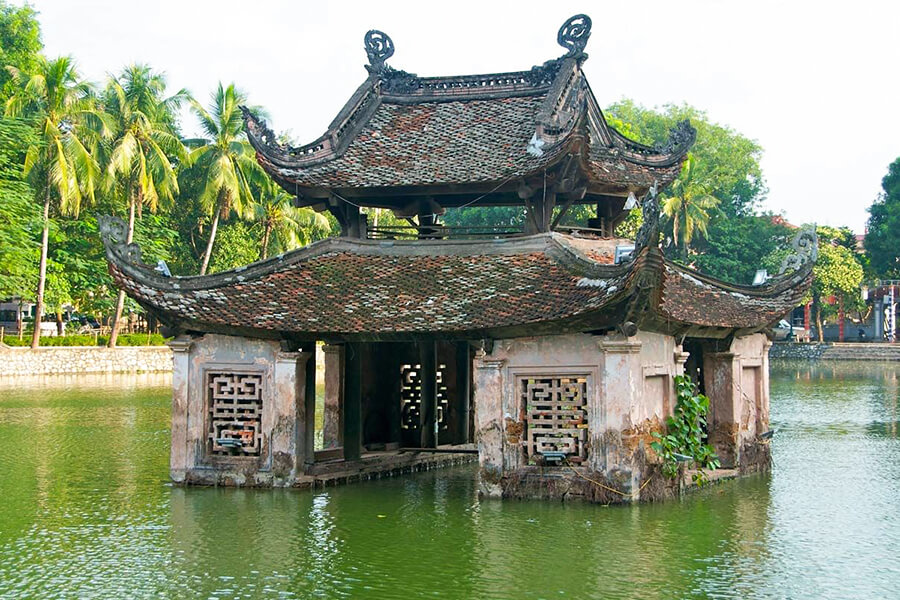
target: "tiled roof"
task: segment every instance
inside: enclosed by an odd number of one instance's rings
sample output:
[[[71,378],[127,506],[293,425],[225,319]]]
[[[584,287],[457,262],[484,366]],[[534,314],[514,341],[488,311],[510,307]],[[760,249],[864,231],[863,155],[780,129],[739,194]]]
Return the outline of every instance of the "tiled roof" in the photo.
[[[549,155],[537,158],[528,154],[525,150],[534,131],[536,115],[546,96],[546,91],[538,95],[487,100],[467,100],[405,104],[383,101],[341,155],[335,159],[304,168],[277,168],[272,165],[267,169],[276,169],[280,178],[310,185],[345,187],[396,186],[493,181],[503,179],[515,173],[525,173],[535,170],[547,162]]]
[[[674,320],[701,326],[739,329],[759,327],[760,323],[773,323],[797,306],[811,283],[811,271],[789,286],[784,286],[775,291],[746,288],[742,289],[735,286],[724,286],[682,267],[667,262],[664,267],[660,309],[660,314]]]
[[[582,175],[588,183],[621,193],[648,188],[655,180],[664,186],[676,176],[685,155],[694,140],[695,131],[686,123],[671,132],[672,138],[665,148],[647,147],[625,138],[606,123],[577,60],[567,57],[524,72],[441,78],[420,78],[404,73],[406,87],[393,88],[383,75],[372,74],[348,102],[322,137],[302,147],[282,146],[267,125],[245,109],[245,128],[262,167],[292,194],[300,187],[353,189],[387,187],[428,186],[494,182],[535,174],[572,152],[581,152],[580,144],[568,145],[578,135],[588,142]],[[537,152],[527,152],[532,139],[542,146]],[[401,72],[390,70],[391,78]]]
[[[111,262],[111,271],[117,283],[139,302],[163,313],[194,322],[264,331],[315,334],[391,334],[487,330],[570,318],[599,308],[622,287],[615,284],[623,275],[578,259],[553,234],[527,240],[498,243],[396,243],[390,246],[364,242],[324,241],[292,256],[271,260],[242,271],[203,277],[162,280],[160,287],[136,280]]]
[[[608,264],[615,245],[607,240],[593,242],[554,233],[497,241],[451,241],[377,242],[336,238],[319,242],[301,250],[240,269],[203,277],[165,278],[132,261],[116,246],[106,245],[114,281],[142,305],[156,313],[162,321],[189,330],[212,331],[262,337],[291,334],[320,339],[383,339],[422,335],[484,337],[504,337],[591,330],[620,324],[631,298],[640,297],[653,316],[646,323],[675,322],[673,326],[698,325],[724,329],[763,328],[794,307],[808,285],[755,289],[718,283],[661,260],[657,250],[644,249],[640,259],[624,266]],[[645,285],[634,281],[661,281],[661,294],[634,297]],[[649,261],[647,251],[657,257]]]

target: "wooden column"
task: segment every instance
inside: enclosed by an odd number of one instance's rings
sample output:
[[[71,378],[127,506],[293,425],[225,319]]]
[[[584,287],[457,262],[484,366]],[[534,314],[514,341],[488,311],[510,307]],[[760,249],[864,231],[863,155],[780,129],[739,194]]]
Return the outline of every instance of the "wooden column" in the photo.
[[[305,464],[309,465],[315,463],[315,417],[316,395],[316,346],[313,342],[308,349],[309,356],[305,358],[304,388],[305,392],[303,406],[299,408],[304,412],[304,446],[301,450]]]
[[[468,342],[458,342],[456,346],[456,372],[457,376],[456,387],[458,403],[456,413],[458,417],[457,430],[458,434],[455,443],[469,443],[470,408],[471,402],[472,361]]]
[[[362,445],[362,415],[361,396],[362,368],[361,343],[347,343],[345,347],[344,390],[343,446],[345,460],[357,460],[361,457]]]
[[[421,371],[421,391],[420,422],[421,448],[431,448],[437,446],[437,405],[436,382],[436,344],[433,340],[419,343],[419,347]]]

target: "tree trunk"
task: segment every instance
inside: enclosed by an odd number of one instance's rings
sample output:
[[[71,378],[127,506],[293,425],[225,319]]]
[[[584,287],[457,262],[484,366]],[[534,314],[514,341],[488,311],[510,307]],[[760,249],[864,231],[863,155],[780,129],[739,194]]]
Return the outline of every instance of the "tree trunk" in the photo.
[[[265,223],[264,230],[264,234],[262,239],[261,259],[267,259],[269,241],[270,235],[272,228],[271,222],[267,219]]]
[[[205,275],[208,267],[216,233],[220,215],[220,210],[216,209],[214,217],[211,227],[210,236],[204,254],[200,271],[200,275]]]
[[[818,340],[822,344],[824,341],[824,334],[822,321],[821,316],[821,307],[820,302],[816,302],[816,324],[817,328]]]
[[[40,326],[43,310],[48,254],[50,191],[50,183],[49,178],[46,184],[43,214],[43,226],[38,286],[35,311],[34,330],[31,344],[31,348],[35,349],[39,347],[40,339]]]
[[[120,290],[118,294],[114,318],[107,346],[115,349],[120,328],[121,319],[124,306],[125,296],[125,292]],[[128,231],[127,230],[126,244],[132,243],[133,237],[135,218],[136,203],[134,195],[130,194],[129,216]]]
[[[61,310],[56,310],[56,318],[57,336],[63,336],[64,328]]]

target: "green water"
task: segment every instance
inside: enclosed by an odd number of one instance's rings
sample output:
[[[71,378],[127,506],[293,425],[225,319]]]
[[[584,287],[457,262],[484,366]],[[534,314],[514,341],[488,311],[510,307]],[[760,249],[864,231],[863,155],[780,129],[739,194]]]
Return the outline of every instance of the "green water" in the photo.
[[[167,485],[169,382],[166,377],[84,377],[48,382],[0,382],[0,598],[516,598],[900,598],[900,462],[898,365],[780,366],[772,374],[772,418],[775,428],[773,474],[717,486],[668,504],[631,507],[608,507],[527,502],[478,501],[471,467],[426,473],[322,491],[182,489]]]

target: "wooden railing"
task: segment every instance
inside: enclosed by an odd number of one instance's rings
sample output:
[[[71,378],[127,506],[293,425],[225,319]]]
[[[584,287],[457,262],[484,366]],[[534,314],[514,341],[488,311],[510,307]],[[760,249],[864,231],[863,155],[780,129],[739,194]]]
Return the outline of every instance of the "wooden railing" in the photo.
[[[429,225],[416,226],[410,225],[392,225],[388,226],[368,226],[366,239],[380,240],[397,239],[458,239],[511,237],[524,235],[521,229],[511,226],[463,226]]]

